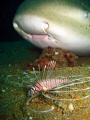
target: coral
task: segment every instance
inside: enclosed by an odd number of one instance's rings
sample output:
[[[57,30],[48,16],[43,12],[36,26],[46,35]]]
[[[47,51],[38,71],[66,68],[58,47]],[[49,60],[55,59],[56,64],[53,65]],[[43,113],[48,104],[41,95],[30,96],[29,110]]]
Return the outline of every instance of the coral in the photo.
[[[47,66],[49,62],[54,61],[52,60],[56,61],[56,67],[69,67],[67,66],[73,67],[75,62],[75,61],[78,57],[73,54],[69,51],[60,49],[61,48],[53,48],[49,46],[49,47],[44,48],[43,52],[42,53],[39,58],[39,59],[36,60],[34,64],[35,68],[37,68],[38,64],[40,65],[40,69],[43,70],[45,65]]]

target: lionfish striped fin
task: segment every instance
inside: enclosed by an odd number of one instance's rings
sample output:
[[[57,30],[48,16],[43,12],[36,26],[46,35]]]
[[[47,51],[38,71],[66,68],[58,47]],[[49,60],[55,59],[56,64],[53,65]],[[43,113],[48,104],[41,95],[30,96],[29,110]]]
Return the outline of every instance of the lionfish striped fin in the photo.
[[[47,67],[45,64],[43,75],[42,74],[43,78],[41,78],[38,82],[36,79],[36,83],[35,86],[31,88],[31,91],[29,91],[28,95],[34,94],[38,92],[44,90],[42,91],[46,91],[45,92],[54,88],[57,87],[63,83],[69,82],[68,81],[68,79],[66,78],[61,78],[63,79],[59,78],[51,78],[52,69],[53,70],[54,70],[56,63],[56,61],[51,61],[50,64],[49,62]],[[35,69],[33,68],[34,73],[36,77],[37,80],[37,76],[35,72]],[[46,72],[46,66],[48,70]]]

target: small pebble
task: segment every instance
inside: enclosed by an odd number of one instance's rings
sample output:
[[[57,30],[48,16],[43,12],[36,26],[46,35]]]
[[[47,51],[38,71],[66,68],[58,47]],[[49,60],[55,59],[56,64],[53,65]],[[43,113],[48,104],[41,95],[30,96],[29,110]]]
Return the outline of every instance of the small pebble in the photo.
[[[69,111],[72,112],[74,109],[74,107],[72,103],[71,102],[68,106]]]
[[[30,115],[29,111],[27,114],[28,115]]]
[[[27,118],[24,118],[24,120],[27,120]]]
[[[13,75],[7,75],[7,77],[11,77]]]
[[[32,120],[32,117],[29,117],[29,120]]]
[[[7,65],[10,67],[11,67],[11,64]]]
[[[5,92],[5,90],[2,90],[2,92]]]
[[[58,52],[55,52],[55,55],[58,55]]]
[[[23,74],[27,75],[28,73],[27,72],[23,72]]]

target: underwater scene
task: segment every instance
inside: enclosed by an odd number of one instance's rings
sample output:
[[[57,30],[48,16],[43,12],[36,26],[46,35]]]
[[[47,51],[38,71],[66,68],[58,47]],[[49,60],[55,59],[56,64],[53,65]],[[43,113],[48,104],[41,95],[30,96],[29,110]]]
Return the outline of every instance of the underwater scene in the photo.
[[[81,120],[90,120],[90,0],[79,0],[81,1],[73,0],[23,0],[17,1],[13,0],[9,1],[8,5],[2,7],[3,15],[2,19],[3,23],[1,27],[1,34],[2,36],[0,40],[0,120]]]

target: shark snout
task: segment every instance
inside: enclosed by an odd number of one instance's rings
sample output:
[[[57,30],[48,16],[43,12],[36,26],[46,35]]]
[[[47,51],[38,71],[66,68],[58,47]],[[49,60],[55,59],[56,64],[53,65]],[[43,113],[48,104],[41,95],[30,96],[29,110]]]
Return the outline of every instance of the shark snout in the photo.
[[[50,27],[49,26],[48,22],[38,17],[32,16],[16,16],[13,21],[13,25],[16,31],[19,29],[23,31],[28,34],[47,34],[46,30]]]

